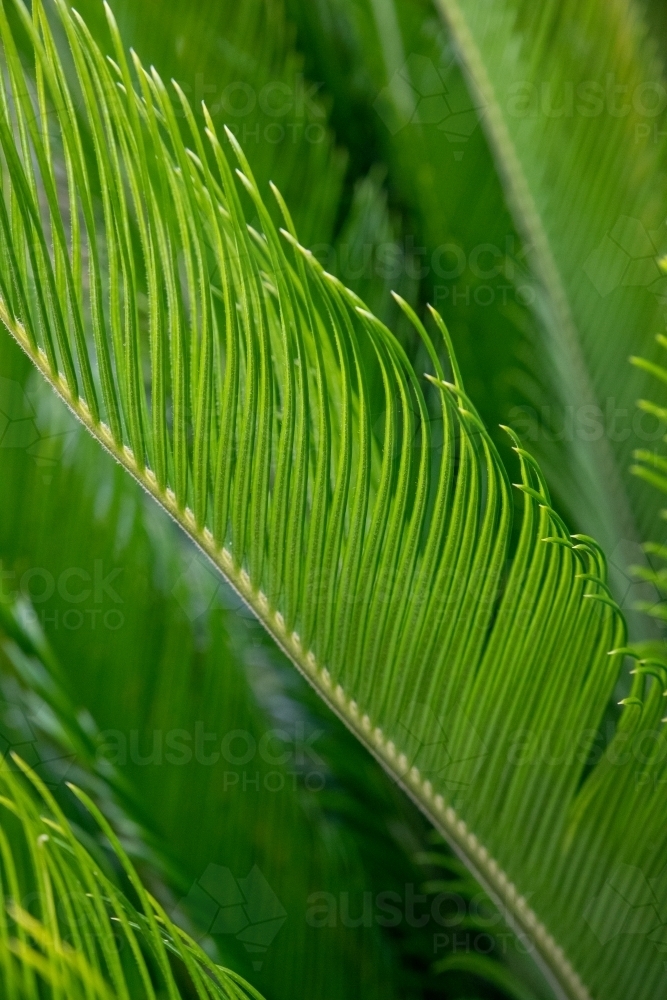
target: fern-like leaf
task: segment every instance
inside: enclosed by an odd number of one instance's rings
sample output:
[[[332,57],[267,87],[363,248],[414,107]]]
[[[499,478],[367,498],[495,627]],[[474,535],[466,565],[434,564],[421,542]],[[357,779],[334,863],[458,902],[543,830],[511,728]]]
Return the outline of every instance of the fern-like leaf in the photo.
[[[38,777],[16,756],[14,772],[4,760],[0,772],[0,805],[3,815],[0,833],[0,881],[5,906],[0,912],[0,983],[6,1000],[69,997],[84,1000],[154,1000],[158,994],[177,1000],[183,996],[174,965],[181,966],[180,980],[187,981],[198,1000],[262,1000],[259,994],[234,973],[213,964],[195,942],[173,924],[159,904],[149,895],[108,823],[86,795],[71,785],[73,792],[96,819],[110,843],[117,863],[137,897],[138,907],[132,905],[89,852],[78,841],[61,809]],[[30,781],[20,780],[21,771]]]
[[[610,751],[599,755],[598,735],[626,648],[625,623],[609,593],[604,556],[592,538],[571,535],[553,509],[540,469],[516,439],[524,507],[516,547],[512,549],[512,485],[490,438],[466,395],[442,319],[432,310],[434,327],[450,351],[453,376],[447,379],[429,333],[405,301],[398,302],[424,342],[433,373],[420,380],[391,332],[301,246],[280,193],[269,209],[235,138],[226,133],[238,166],[235,175],[210,116],[202,137],[185,96],[124,53],[111,13],[114,58],[104,59],[82,20],[60,0],[55,3],[75,70],[76,100],[40,2],[28,13],[18,0],[15,5],[34,49],[34,84],[29,84],[3,7],[0,22],[7,71],[0,109],[4,191],[0,203],[2,320],[53,386],[102,444],[156,497],[217,565],[320,694],[418,802],[528,939],[560,997],[654,997],[666,983],[657,944],[647,936],[627,935],[611,950],[597,910],[619,914],[627,900],[605,902],[619,866],[634,864],[665,902],[660,868],[665,846],[664,804],[659,793],[665,755],[656,754],[641,765],[650,780],[636,781],[636,759],[621,759],[619,747],[649,731],[661,747],[662,674],[636,672]],[[93,161],[84,153],[83,128],[93,134]]]

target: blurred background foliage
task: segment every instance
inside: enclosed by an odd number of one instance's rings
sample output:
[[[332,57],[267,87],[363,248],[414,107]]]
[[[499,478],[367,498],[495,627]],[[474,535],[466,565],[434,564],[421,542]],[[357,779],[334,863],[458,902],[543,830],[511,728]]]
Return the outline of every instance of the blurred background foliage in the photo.
[[[0,550],[4,624],[2,750],[17,749],[44,775],[83,838],[96,836],[62,779],[87,787],[113,820],[147,885],[213,956],[244,974],[271,1000],[299,997],[493,998],[549,995],[490,903],[397,787],[318,700],[251,616],[170,521],[80,428],[5,335],[0,340]],[[631,417],[643,374],[624,367],[627,353],[653,355],[652,336],[663,327],[664,290],[650,263],[665,250],[660,189],[665,140],[652,132],[662,118],[629,118],[507,114],[493,132],[494,110],[471,70],[450,4],[418,0],[188,0],[113,0],[124,42],[236,132],[262,188],[272,179],[285,195],[302,241],[396,331],[418,369],[423,358],[389,292],[396,290],[419,311],[432,301],[449,324],[468,391],[512,467],[502,423],[513,425],[546,466],[557,505],[577,528],[601,536],[612,562],[617,597],[628,612],[640,594],[627,569],[644,537],[656,538],[656,499],[626,475],[634,438],[590,440],[565,432],[569,407],[590,405],[580,374],[603,412],[611,396]],[[611,65],[620,77],[662,80],[662,5],[646,0],[643,13],[654,37],[647,41],[639,10],[626,3],[587,3],[588,20],[571,3],[532,12],[529,4],[460,5],[493,84],[505,72],[488,27],[495,11],[505,53],[515,39],[515,78],[537,89],[553,81],[558,102],[570,85],[604,77]],[[645,271],[605,286],[619,258],[590,257],[607,240]],[[76,4],[99,38],[107,31],[98,0]],[[565,306],[548,281],[547,257],[560,266]],[[242,886],[258,900],[256,912],[237,919]],[[559,340],[563,310],[573,317],[575,347]],[[517,191],[524,180],[538,210],[539,231]],[[656,640],[660,633],[635,615],[635,637]],[[600,166],[602,135],[615,129],[613,153]],[[577,156],[572,152],[579,129],[592,131],[591,143]],[[446,900],[436,921],[429,906],[438,895]],[[562,74],[541,54],[551,45]],[[583,195],[572,194],[574,179],[584,177]],[[511,138],[514,160],[497,135]]]

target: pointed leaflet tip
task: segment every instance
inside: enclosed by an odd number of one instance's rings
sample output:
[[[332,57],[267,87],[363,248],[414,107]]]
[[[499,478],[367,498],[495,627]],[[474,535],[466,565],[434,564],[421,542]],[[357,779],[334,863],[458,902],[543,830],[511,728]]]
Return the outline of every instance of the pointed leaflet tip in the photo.
[[[461,394],[457,387],[443,379],[431,375],[425,372],[425,377],[434,385],[440,389],[447,389],[455,398],[456,405],[459,407],[459,413],[467,412],[462,409],[460,403]]]
[[[115,17],[107,1],[108,0],[103,0],[103,5],[108,22],[114,26],[116,26],[116,22]]]
[[[667,690],[665,690],[665,668],[661,668],[649,666],[645,667],[640,666],[630,672],[631,675],[638,676],[649,676],[654,678],[661,684],[663,697],[667,695]]]
[[[622,618],[622,613],[619,606],[612,598],[599,594],[589,594],[582,594],[583,599],[590,599],[610,607],[614,613],[618,614]]]
[[[239,143],[236,137],[229,127],[225,124],[223,127],[229,141],[237,156],[243,156],[242,151]]]
[[[520,439],[514,429],[507,425],[501,423],[498,425],[501,430],[509,435],[514,441],[516,447],[520,447],[521,443]]]
[[[239,178],[242,183],[251,194],[255,189],[253,185],[249,179],[239,168],[235,168],[235,172]]]
[[[463,388],[463,382],[449,331],[439,312],[428,302],[427,307],[440,331],[445,342],[456,385],[461,389]]]
[[[548,504],[546,497],[533,488],[524,484],[518,484],[513,484],[516,488],[530,496],[537,501],[539,505],[549,512],[551,508]]]
[[[443,379],[444,373],[438,355],[434,347],[432,340],[420,318],[406,300],[398,293],[392,289],[391,294],[394,300],[413,326],[420,337],[426,349],[438,377]]]

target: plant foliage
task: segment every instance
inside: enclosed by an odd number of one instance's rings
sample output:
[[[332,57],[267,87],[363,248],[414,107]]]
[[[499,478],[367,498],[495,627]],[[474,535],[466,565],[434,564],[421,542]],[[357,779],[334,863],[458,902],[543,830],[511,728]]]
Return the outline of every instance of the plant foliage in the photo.
[[[174,965],[181,967],[180,980],[189,981],[198,1000],[239,1000],[261,996],[234,973],[213,964],[203,951],[174,924],[155,900],[147,893],[109,824],[86,794],[72,786],[72,790],[94,817],[109,840],[117,865],[137,899],[137,906],[132,905],[110,876],[108,860],[93,858],[76,838],[69,822],[45,786],[19,757],[14,757],[15,771],[4,761],[0,781],[1,785],[2,831],[0,835],[0,876],[3,894],[11,903],[0,912],[1,965],[0,980],[6,1000],[67,997],[103,1000],[138,998],[153,1000],[161,994],[175,1000],[182,998]],[[19,780],[22,772],[29,780]]]
[[[554,509],[539,466],[515,437],[522,500],[514,537],[512,487],[504,463],[464,388],[445,324],[431,309],[438,346],[407,301],[397,300],[423,344],[432,372],[422,381],[393,333],[301,246],[285,203],[275,186],[270,208],[234,135],[219,136],[208,113],[204,135],[181,88],[167,89],[155,70],[146,71],[135,53],[128,59],[110,10],[106,9],[114,54],[105,59],[82,19],[61,0],[54,4],[69,50],[61,56],[41,3],[14,5],[34,58],[34,83],[29,83],[7,11],[0,8],[0,28],[7,70],[1,97],[0,144],[4,156],[0,204],[2,321],[82,422],[186,530],[231,583],[322,697],[405,787],[529,940],[556,992],[569,998],[655,996],[665,987],[660,934],[624,934],[613,954],[600,952],[625,897],[608,902],[608,884],[638,870],[664,909],[665,809],[659,789],[664,770],[662,711],[665,667],[651,663],[638,666],[610,745],[600,752],[598,736],[627,648],[626,624],[609,591],[604,555],[592,537],[572,534]],[[633,757],[619,751],[646,737],[657,750],[643,760],[641,781]],[[84,148],[84,123],[93,140],[92,158]]]

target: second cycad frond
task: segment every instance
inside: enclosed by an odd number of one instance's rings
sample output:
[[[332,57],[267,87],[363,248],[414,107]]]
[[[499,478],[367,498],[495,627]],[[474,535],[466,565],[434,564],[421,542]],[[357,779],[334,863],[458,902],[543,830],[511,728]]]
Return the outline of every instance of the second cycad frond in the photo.
[[[52,795],[22,760],[15,758],[17,774],[12,772],[6,759],[0,767],[0,885],[5,903],[0,911],[0,981],[4,1000],[56,1000],[65,996],[74,1000],[155,1000],[158,995],[174,1000],[189,997],[206,1000],[262,1000],[260,995],[234,973],[215,965],[187,935],[175,927],[162,908],[143,887],[131,863],[108,824],[85,794],[72,786],[72,790],[100,824],[111,845],[114,858],[94,857],[81,845]],[[107,864],[111,872],[114,861],[138,902],[133,906],[103,869]],[[21,770],[29,776],[30,782],[21,779]]]
[[[604,557],[592,538],[572,537],[552,508],[540,470],[518,443],[524,511],[512,546],[512,485],[492,443],[465,393],[454,361],[450,383],[426,328],[404,302],[399,303],[422,339],[434,373],[423,383],[389,330],[299,245],[285,204],[274,189],[282,231],[262,198],[243,153],[228,135],[240,168],[235,176],[209,116],[204,136],[186,99],[133,57],[133,73],[109,14],[116,52],[106,60],[78,16],[56,0],[74,74],[64,69],[42,7],[36,0],[30,13],[15,4],[34,51],[34,82],[28,82],[5,11],[0,16],[8,83],[2,95],[0,138],[4,156],[0,205],[2,318],[10,331],[86,426],[185,528],[228,578],[321,695],[405,786],[527,936],[560,996],[578,997],[655,997],[667,981],[654,928],[607,943],[623,926],[627,894],[610,895],[619,873],[654,887],[656,914],[664,907],[667,887],[659,878],[667,828],[659,781],[663,775],[662,670],[638,670],[610,746],[601,746],[599,730],[616,683],[625,643],[625,622],[608,594]],[[648,732],[651,754],[643,753],[639,782],[635,755],[620,751]],[[449,350],[447,330],[435,311],[433,321]]]

